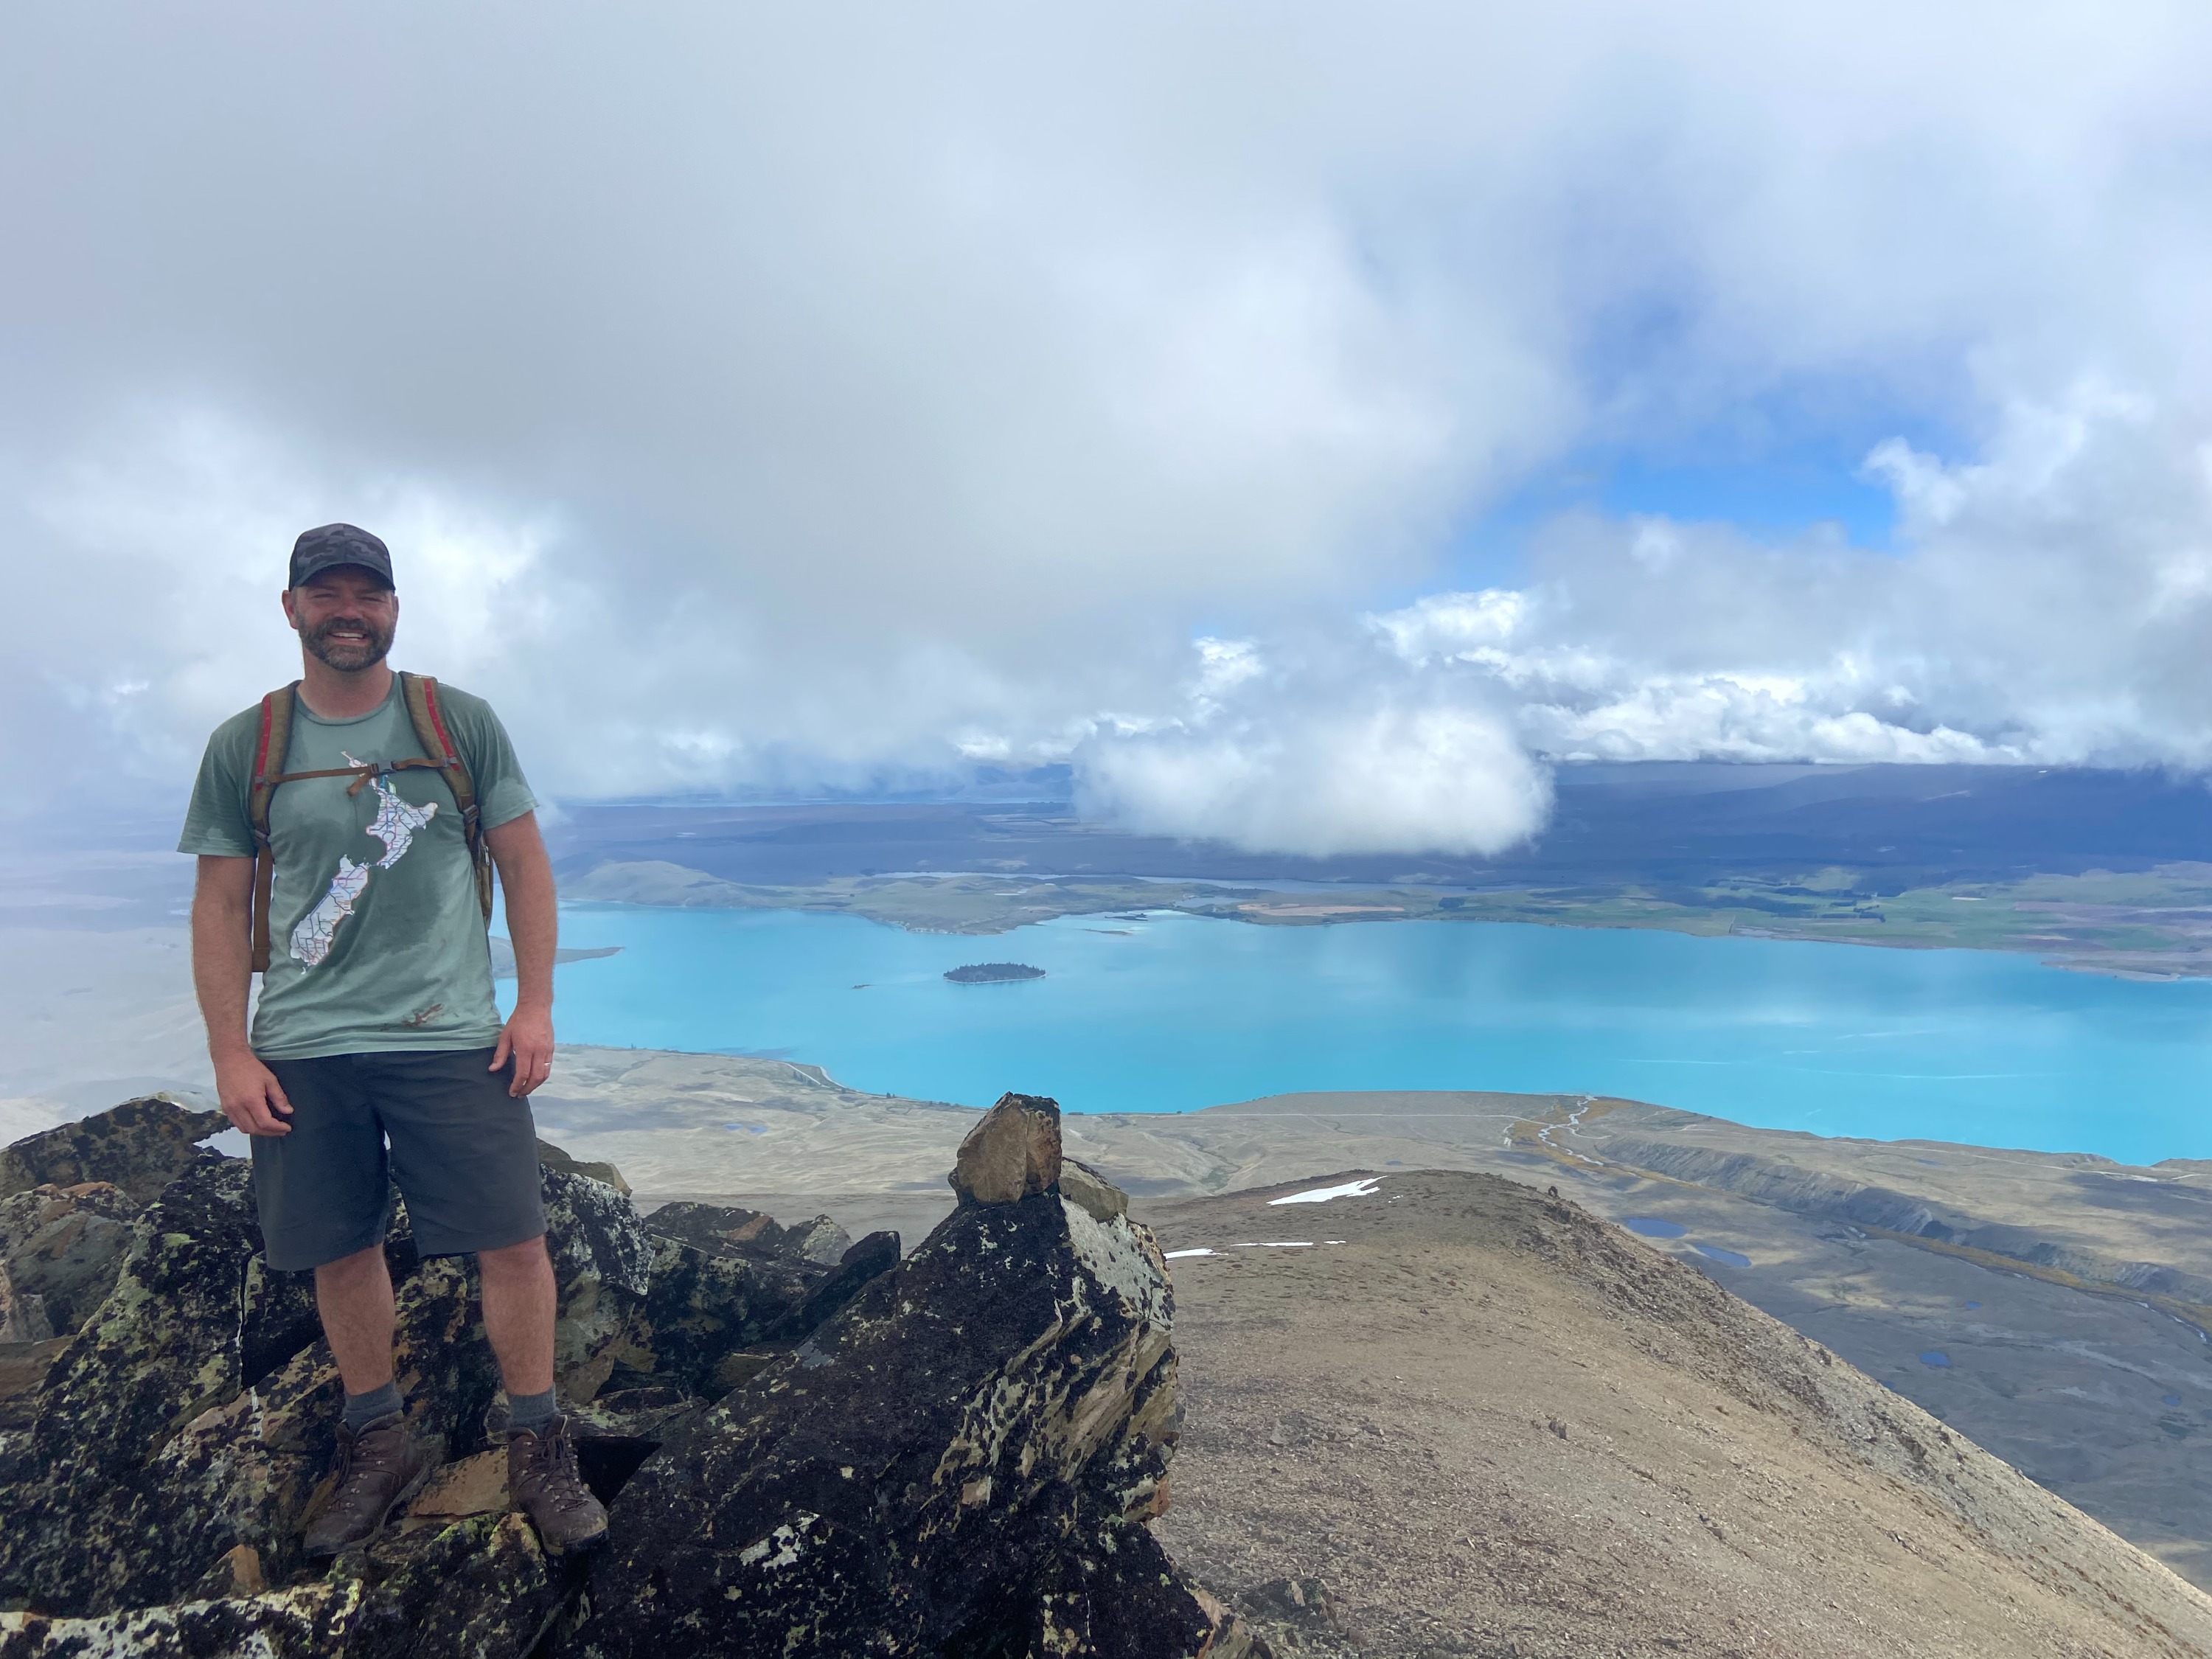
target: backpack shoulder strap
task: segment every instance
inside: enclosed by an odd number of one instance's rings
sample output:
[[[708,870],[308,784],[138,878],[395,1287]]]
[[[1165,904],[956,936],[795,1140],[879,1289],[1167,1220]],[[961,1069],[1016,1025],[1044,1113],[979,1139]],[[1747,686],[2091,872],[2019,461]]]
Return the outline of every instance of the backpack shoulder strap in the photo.
[[[436,679],[401,671],[399,675],[404,699],[419,744],[445,775],[460,814],[465,839],[474,868],[479,904],[487,924],[493,910],[493,869],[489,848],[483,836],[472,774],[443,716]]]
[[[253,841],[255,864],[251,915],[252,972],[266,972],[270,954],[269,915],[272,895],[274,856],[270,835],[270,806],[275,788],[282,779],[299,683],[293,684],[267,695],[263,698],[252,775],[248,789],[247,814]]]

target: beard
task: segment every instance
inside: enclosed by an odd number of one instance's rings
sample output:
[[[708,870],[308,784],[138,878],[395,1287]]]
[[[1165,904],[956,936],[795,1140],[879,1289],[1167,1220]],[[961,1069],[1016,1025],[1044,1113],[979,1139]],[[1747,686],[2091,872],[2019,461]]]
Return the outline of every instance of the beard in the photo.
[[[358,672],[383,660],[390,650],[394,633],[389,627],[381,630],[368,618],[332,619],[301,634],[306,650],[331,668],[342,672]],[[333,637],[333,631],[340,627],[359,628],[360,637]]]

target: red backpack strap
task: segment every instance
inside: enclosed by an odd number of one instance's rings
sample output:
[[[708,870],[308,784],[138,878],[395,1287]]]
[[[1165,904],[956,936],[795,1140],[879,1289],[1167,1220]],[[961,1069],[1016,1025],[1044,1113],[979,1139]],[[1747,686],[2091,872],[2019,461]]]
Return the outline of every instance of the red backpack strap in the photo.
[[[480,908],[488,924],[493,912],[493,867],[489,848],[483,831],[472,774],[443,716],[435,678],[402,672],[399,676],[403,695],[419,744],[445,775],[460,814],[465,839],[473,866]]]
[[[247,796],[247,816],[253,840],[255,865],[250,921],[251,971],[265,974],[270,962],[270,913],[272,895],[274,856],[270,831],[270,807],[275,787],[281,782],[299,683],[295,682],[263,698],[252,775]]]

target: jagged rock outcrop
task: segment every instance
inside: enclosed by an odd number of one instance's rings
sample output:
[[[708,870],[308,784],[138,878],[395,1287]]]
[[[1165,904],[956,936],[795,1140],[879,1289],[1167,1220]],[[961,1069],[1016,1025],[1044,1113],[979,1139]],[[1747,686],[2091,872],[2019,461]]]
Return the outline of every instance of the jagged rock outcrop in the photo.
[[[1048,1100],[1009,1096],[963,1147],[963,1203],[903,1263],[872,1279],[848,1308],[650,1457],[615,1504],[611,1548],[592,1573],[590,1619],[561,1649],[580,1659],[635,1659],[684,1651],[835,1656],[884,1653],[1231,1655],[1252,1650],[1240,1625],[1176,1573],[1142,1523],[1164,1503],[1165,1468],[1176,1431],[1170,1287],[1157,1244],[1122,1215],[1102,1222],[1054,1188],[1024,1191],[1041,1166],[1058,1176],[1058,1109]]]
[[[272,1273],[262,1257],[246,1164],[198,1150],[168,1102],[132,1103],[120,1125],[79,1124],[9,1166],[67,1174],[96,1164],[106,1187],[36,1185],[15,1208],[70,1263],[75,1334],[40,1344],[0,1423],[0,1659],[432,1654],[524,1659],[534,1652],[690,1654],[722,1651],[685,1613],[703,1595],[731,1632],[787,1615],[813,1635],[775,1634],[777,1653],[987,1652],[1232,1657],[1252,1650],[1237,1621],[1175,1571],[1143,1523],[1163,1505],[1176,1419],[1167,1282],[1157,1247],[1095,1175],[1063,1198],[1053,1103],[1013,1097],[1000,1116],[1022,1132],[985,1148],[991,1167],[966,1193],[1022,1189],[1004,1203],[972,1197],[903,1265],[896,1234],[873,1234],[823,1262],[820,1229],[761,1230],[726,1252],[655,1234],[615,1182],[561,1156],[544,1158],[550,1249],[559,1291],[556,1367],[586,1478],[615,1510],[615,1537],[599,1563],[550,1560],[507,1501],[502,1455],[487,1449],[501,1407],[468,1262],[419,1257],[397,1195],[386,1252],[396,1281],[398,1377],[418,1433],[440,1444],[445,1465],[398,1525],[327,1568],[301,1558],[300,1535],[330,1462],[342,1389],[314,1314],[311,1275]],[[127,1232],[105,1267],[84,1242],[127,1214]],[[127,1196],[167,1176],[143,1210]]]
[[[48,1340],[56,1334],[41,1297],[21,1291],[11,1279],[5,1261],[0,1261],[0,1346],[15,1348],[25,1347]]]
[[[66,1187],[88,1182],[108,1182],[121,1188],[141,1205],[150,1201],[196,1158],[211,1156],[197,1145],[228,1127],[222,1112],[188,1110],[163,1094],[134,1099],[112,1109],[25,1138],[0,1151],[0,1197],[46,1184]]]
[[[541,1167],[583,1176],[611,1186],[627,1198],[632,1190],[617,1168],[609,1162],[580,1162],[562,1149],[541,1139],[537,1143]]]
[[[1098,1221],[1109,1221],[1127,1214],[1127,1195],[1090,1167],[1073,1158],[1062,1157],[1058,1188],[1063,1195]]]
[[[795,1259],[836,1266],[854,1242],[844,1230],[825,1214],[786,1229],[765,1213],[740,1208],[679,1200],[659,1206],[647,1218],[647,1226],[657,1235],[682,1241],[710,1255],[744,1256],[762,1260]]]
[[[42,1332],[12,1338],[0,1328],[0,1340],[34,1340],[42,1336],[71,1334],[112,1290],[132,1239],[132,1224],[143,1205],[111,1182],[95,1182],[62,1187],[48,1183],[0,1199],[0,1302],[27,1307],[35,1299],[35,1322],[46,1328]],[[0,1328],[7,1324],[7,1307],[0,1304]]]

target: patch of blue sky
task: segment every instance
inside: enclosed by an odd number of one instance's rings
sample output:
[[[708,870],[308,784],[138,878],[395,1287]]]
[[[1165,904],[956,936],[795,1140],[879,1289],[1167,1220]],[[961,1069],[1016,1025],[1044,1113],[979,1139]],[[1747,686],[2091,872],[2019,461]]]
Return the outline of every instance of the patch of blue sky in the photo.
[[[1960,453],[1960,436],[1942,424],[1898,410],[1837,409],[1835,398],[1808,397],[1753,404],[1700,429],[1632,441],[1589,442],[1541,469],[1463,521],[1443,556],[1452,585],[1468,587],[1515,584],[1525,569],[1528,545],[1540,528],[1564,514],[1586,511],[1620,520],[1659,516],[1680,523],[1727,525],[1754,541],[1778,546],[1827,534],[1867,551],[1899,552],[1897,503],[1890,488],[1865,465],[1876,444],[1900,437],[1917,450],[1947,457]]]

